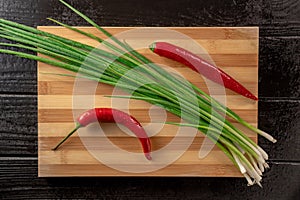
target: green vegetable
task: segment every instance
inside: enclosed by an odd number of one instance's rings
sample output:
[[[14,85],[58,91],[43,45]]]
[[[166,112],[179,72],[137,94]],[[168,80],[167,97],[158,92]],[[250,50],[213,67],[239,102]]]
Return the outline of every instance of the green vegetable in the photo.
[[[268,134],[252,126],[241,118],[231,110],[218,102],[194,85],[180,77],[168,72],[151,61],[133,49],[126,43],[120,41],[83,14],[62,0],[59,1],[65,5],[111,39],[115,43],[110,43],[96,36],[52,19],[50,20],[64,27],[84,35],[101,43],[111,50],[112,52],[96,49],[88,45],[48,33],[23,25],[8,20],[0,19],[0,37],[19,43],[20,44],[13,44],[1,43],[2,46],[17,47],[23,49],[27,49],[47,56],[51,58],[44,58],[34,55],[6,49],[0,49],[0,53],[12,54],[17,56],[39,61],[75,72],[79,72],[81,77],[118,87],[133,95],[130,96],[109,96],[112,98],[129,98],[146,101],[161,107],[186,121],[184,124],[169,123],[180,126],[188,126],[196,128],[210,138],[229,158],[238,168],[247,180],[249,185],[256,183],[260,185],[262,172],[267,165],[266,161],[268,157],[264,150],[257,145],[243,133],[221,115],[227,115],[251,130],[262,135],[271,141],[276,142],[274,138]],[[73,76],[66,74],[62,74],[62,76]]]

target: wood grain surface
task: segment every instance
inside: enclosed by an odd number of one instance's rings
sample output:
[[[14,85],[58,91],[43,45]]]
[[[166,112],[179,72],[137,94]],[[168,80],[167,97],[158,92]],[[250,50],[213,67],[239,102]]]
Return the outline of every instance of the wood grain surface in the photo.
[[[239,172],[225,155],[216,146],[205,158],[199,159],[198,154],[204,140],[204,135],[199,133],[185,153],[174,162],[160,169],[148,172],[139,173],[133,172],[129,173],[125,171],[114,169],[110,166],[117,165],[122,168],[139,165],[141,161],[133,162],[121,162],[121,157],[119,163],[112,161],[103,163],[92,155],[95,152],[104,156],[121,156],[116,152],[109,151],[111,145],[94,142],[103,139],[103,135],[94,135],[90,133],[99,131],[96,126],[87,130],[88,136],[81,135],[80,137],[76,134],[69,139],[60,149],[54,152],[50,149],[65,136],[74,126],[73,113],[80,113],[88,108],[85,102],[87,98],[95,97],[95,107],[113,107],[117,105],[119,109],[126,109],[126,105],[122,105],[122,101],[113,100],[104,96],[113,94],[114,87],[108,85],[100,84],[95,86],[94,82],[81,80],[75,96],[73,92],[74,86],[74,78],[51,75],[46,73],[71,73],[64,70],[41,63],[38,63],[38,141],[39,177],[73,176],[198,176],[221,177],[242,177]],[[206,50],[216,64],[235,78],[256,95],[258,86],[258,28],[254,27],[240,28],[191,28],[168,28],[177,31],[192,38]],[[214,95],[224,96],[223,88],[206,82],[196,73],[176,62],[157,56],[148,49],[141,49],[140,51],[154,62],[171,67],[180,73],[187,79],[206,91],[213,89]],[[257,126],[257,103],[243,97],[229,90],[225,90],[227,105],[247,121]],[[120,128],[113,124],[101,124],[104,133],[108,133],[108,139],[119,148],[130,152],[143,154],[136,138],[126,135]],[[130,114],[136,117],[142,124],[146,125],[153,121],[160,122],[161,118],[161,110],[145,102],[130,99],[129,106]],[[174,140],[178,127],[170,125],[165,125],[151,137],[153,151],[157,152]],[[85,37],[60,27],[38,27],[39,29],[91,45],[96,46],[95,42]],[[173,156],[174,152],[184,147],[185,137],[194,137],[188,135],[180,138],[170,149],[168,156]],[[150,44],[156,38],[151,38],[151,33],[149,39],[142,35],[128,41],[134,44],[144,42]],[[106,27],[114,35],[134,28],[116,28]],[[257,136],[229,119],[235,125],[240,128],[252,139],[257,142]],[[80,28],[104,38],[96,29],[87,27]],[[167,112],[166,121],[179,121],[179,118]],[[188,39],[169,38],[175,42],[179,41],[181,45],[188,45]],[[155,165],[159,162],[154,156],[152,163],[144,163],[144,165]],[[85,88],[97,88],[92,93]],[[88,147],[81,142],[89,140]],[[73,101],[77,101],[78,105],[74,108]],[[147,132],[152,133],[152,129],[148,127]],[[150,32],[158,29],[146,29]],[[151,107],[151,119],[148,113]]]

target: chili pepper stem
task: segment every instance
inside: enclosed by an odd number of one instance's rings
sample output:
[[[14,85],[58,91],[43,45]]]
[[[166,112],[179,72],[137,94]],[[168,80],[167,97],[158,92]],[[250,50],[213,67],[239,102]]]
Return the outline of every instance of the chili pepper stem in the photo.
[[[54,148],[51,149],[54,151],[58,149],[68,138],[80,128],[82,127],[81,124],[77,123],[76,122],[76,126],[64,139],[63,137],[63,141],[62,139]]]

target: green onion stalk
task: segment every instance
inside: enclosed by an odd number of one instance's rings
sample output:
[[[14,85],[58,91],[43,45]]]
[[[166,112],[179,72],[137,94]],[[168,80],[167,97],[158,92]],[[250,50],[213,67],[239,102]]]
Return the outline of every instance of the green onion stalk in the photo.
[[[58,74],[62,76],[69,76],[85,78],[118,87],[132,95],[128,96],[106,96],[112,98],[123,98],[141,100],[157,105],[183,119],[185,123],[166,122],[169,124],[180,126],[194,127],[203,133],[215,143],[226,155],[240,171],[248,181],[248,185],[258,184],[261,187],[262,174],[268,165],[265,161],[269,159],[267,153],[240,130],[232,125],[224,116],[228,116],[248,128],[254,132],[259,134],[271,141],[277,142],[272,136],[248,123],[231,110],[204,92],[196,86],[180,77],[169,72],[157,65],[153,63],[147,58],[135,50],[125,42],[119,40],[82,13],[77,10],[67,3],[62,0],[59,1],[72,10],[90,24],[110,38],[111,43],[95,35],[70,26],[53,19],[48,19],[61,26],[81,34],[105,46],[108,50],[104,50],[85,44],[49,33],[27,26],[3,19],[0,19],[0,37],[15,42],[14,44],[8,43],[0,43],[1,46],[25,49],[47,56],[43,57],[9,49],[0,49],[0,53],[10,54],[48,64],[80,74],[81,75]]]

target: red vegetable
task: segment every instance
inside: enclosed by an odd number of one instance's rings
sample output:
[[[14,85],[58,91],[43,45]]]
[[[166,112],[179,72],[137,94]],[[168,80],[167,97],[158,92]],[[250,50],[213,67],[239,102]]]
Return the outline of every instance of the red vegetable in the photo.
[[[227,88],[232,90],[246,97],[255,100],[259,99],[254,95],[242,85],[233,78],[223,71],[217,67],[213,65],[196,55],[180,47],[171,44],[166,42],[156,42],[150,45],[150,49],[155,53],[161,56],[174,60],[183,64],[187,66],[193,70],[201,74],[207,78],[219,84],[223,85]]]
[[[142,145],[145,156],[148,160],[152,159],[150,154],[151,148],[151,144],[150,140],[145,131],[139,122],[133,117],[129,115],[122,111],[110,108],[96,108],[87,111],[83,113],[78,117],[75,129],[70,132],[57,146],[52,149],[55,150],[63,143],[76,131],[80,128],[83,127],[87,126],[89,124],[97,121],[102,122],[113,122],[121,124],[125,126],[135,134],[139,139]]]

